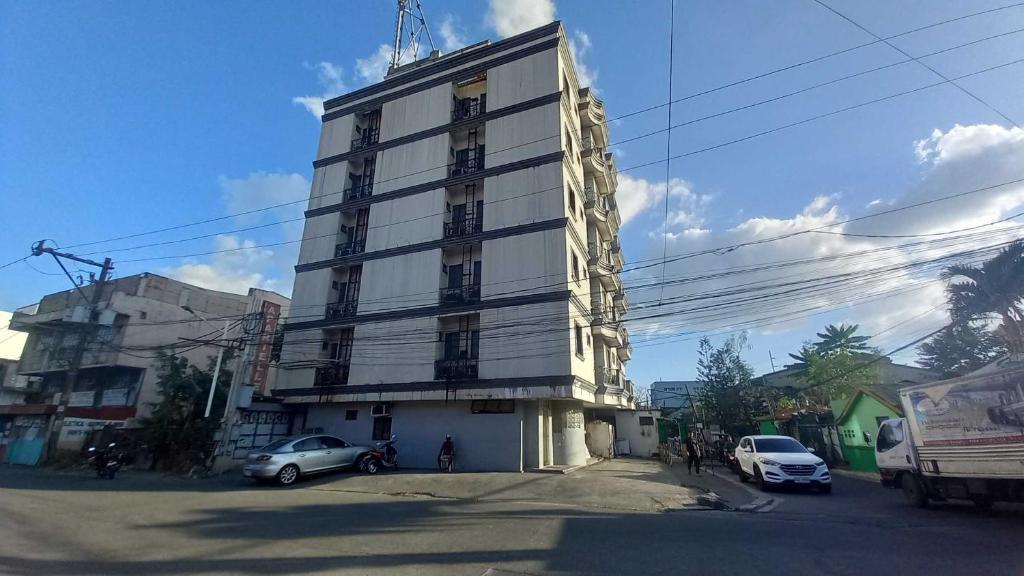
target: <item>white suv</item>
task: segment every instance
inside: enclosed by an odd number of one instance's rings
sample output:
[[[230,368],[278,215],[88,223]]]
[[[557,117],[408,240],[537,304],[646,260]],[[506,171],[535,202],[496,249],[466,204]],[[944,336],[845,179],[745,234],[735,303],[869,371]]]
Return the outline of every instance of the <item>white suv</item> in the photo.
[[[815,486],[825,493],[831,493],[831,477],[825,462],[791,437],[758,435],[742,437],[734,453],[738,462],[740,479],[745,482],[752,477],[759,482],[762,489],[767,491],[774,485],[788,485]]]

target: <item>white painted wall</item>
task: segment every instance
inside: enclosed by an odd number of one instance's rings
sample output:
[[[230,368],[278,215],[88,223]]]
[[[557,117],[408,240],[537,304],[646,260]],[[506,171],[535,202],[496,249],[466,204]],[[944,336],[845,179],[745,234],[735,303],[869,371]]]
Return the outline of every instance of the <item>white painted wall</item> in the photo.
[[[340,213],[335,212],[318,216],[310,217],[305,220],[299,254],[298,264],[303,264],[328,260],[334,257],[335,246],[339,243],[339,232],[342,218]]]
[[[452,96],[452,85],[446,83],[385,103],[382,110],[380,138],[382,142],[446,124],[451,121]]]
[[[19,359],[27,339],[28,333],[16,331],[8,329],[13,313],[5,311],[0,311],[0,358],[15,360]]]
[[[314,170],[310,196],[307,209],[314,209],[340,203],[343,199],[343,191],[349,184],[348,176],[349,170],[349,161],[343,161],[323,167]]]
[[[376,195],[403,188],[446,178],[449,152],[449,135],[446,133],[382,151],[377,156],[376,177],[373,193]]]
[[[486,310],[480,311],[480,379],[564,375],[569,374],[570,336],[565,329],[568,315],[566,302],[551,302]]]
[[[630,452],[632,456],[649,457],[657,454],[658,446],[657,423],[654,419],[654,425],[648,426],[641,426],[639,422],[640,416],[655,418],[659,415],[657,411],[643,410],[632,411],[626,410],[618,410],[615,417],[615,431],[617,439],[625,439],[629,441]]]
[[[445,192],[443,188],[425,193],[374,204],[370,208],[366,250],[371,251],[381,250],[425,242],[442,238],[445,207]]]
[[[484,179],[484,230],[491,230],[563,217],[566,209],[563,187],[562,170],[558,162],[508,173]]]
[[[342,117],[336,118],[322,124],[317,158],[319,159],[340,154],[347,153],[350,149],[352,139],[356,137],[353,130],[354,114],[349,114]]]
[[[495,110],[555,92],[559,90],[557,48],[548,50],[488,69],[488,110]]]
[[[429,317],[356,325],[355,330],[349,384],[372,384],[429,381],[434,379],[434,363],[437,347],[437,318]]]
[[[441,250],[435,249],[382,259],[366,261],[363,265],[363,273],[358,312],[360,314],[414,307],[436,305],[438,301],[439,280],[441,273]]]
[[[527,294],[563,290],[568,278],[565,232],[563,228],[483,241],[482,285],[481,292],[483,298],[519,296]]]
[[[554,103],[488,121],[486,129],[487,139],[486,166],[496,166],[543,155],[559,151],[561,144],[559,133],[560,112],[559,103]]]

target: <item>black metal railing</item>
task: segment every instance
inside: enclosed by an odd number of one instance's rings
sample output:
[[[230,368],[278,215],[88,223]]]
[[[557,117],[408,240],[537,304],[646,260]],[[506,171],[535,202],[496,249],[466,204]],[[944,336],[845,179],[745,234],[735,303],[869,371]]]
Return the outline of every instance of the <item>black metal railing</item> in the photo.
[[[478,360],[474,358],[459,358],[455,359],[443,359],[435,361],[435,379],[440,380],[475,379],[479,377],[478,364]]]
[[[486,112],[486,94],[481,94],[479,98],[464,98],[456,100],[452,113],[452,120],[453,122],[478,116]]]
[[[453,238],[460,237],[482,232],[482,214],[478,214],[471,218],[463,218],[444,223],[444,238]]]
[[[373,182],[368,182],[363,184],[351,186],[343,190],[343,197],[345,201],[351,201],[371,196],[373,189]]]
[[[346,364],[334,363],[330,365],[317,367],[315,372],[314,381],[314,386],[318,387],[323,386],[332,386],[347,385],[349,377],[350,366]]]
[[[480,284],[469,284],[463,286],[442,288],[439,292],[439,304],[443,306],[451,306],[476,303],[480,301]]]
[[[449,177],[455,177],[475,173],[484,169],[484,156],[481,154],[476,157],[458,161],[449,165]]]
[[[335,248],[334,257],[336,258],[364,253],[366,243],[365,239],[359,240],[354,239],[346,242],[337,244]]]
[[[379,141],[379,128],[377,129],[370,129],[364,130],[361,136],[352,140],[350,150],[354,151],[377,144]]]
[[[326,304],[325,319],[330,320],[336,320],[356,316],[358,301],[356,300]]]

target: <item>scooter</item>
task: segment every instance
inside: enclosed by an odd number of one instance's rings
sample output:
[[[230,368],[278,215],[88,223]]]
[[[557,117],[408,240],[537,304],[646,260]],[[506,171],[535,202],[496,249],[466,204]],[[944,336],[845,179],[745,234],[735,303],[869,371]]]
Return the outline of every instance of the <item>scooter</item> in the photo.
[[[90,447],[87,452],[88,456],[88,463],[94,467],[99,478],[113,479],[124,463],[123,455],[117,450],[115,443],[110,443],[104,448],[98,449],[95,447]]]
[[[360,469],[370,474],[375,474],[383,468],[398,468],[398,451],[394,445],[397,439],[396,435],[392,434],[390,440],[376,443],[376,448],[369,451],[363,458],[360,463]]]

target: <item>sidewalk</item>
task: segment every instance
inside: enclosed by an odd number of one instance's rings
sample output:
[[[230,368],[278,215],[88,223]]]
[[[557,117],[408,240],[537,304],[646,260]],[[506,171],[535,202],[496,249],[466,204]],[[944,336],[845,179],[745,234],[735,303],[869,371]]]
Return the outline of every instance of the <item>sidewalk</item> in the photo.
[[[674,474],[654,459],[617,458],[598,463],[567,475],[536,472],[518,473],[464,473],[444,474],[433,472],[402,471],[371,476],[358,474],[333,475],[300,483],[295,487],[317,490],[464,500],[535,502],[582,507],[643,512],[659,512],[711,508],[706,495],[698,488],[681,486]]]
[[[857,471],[844,468],[830,468],[829,470],[832,474],[878,483],[880,482],[880,474],[873,472],[869,472]]]
[[[759,511],[775,504],[778,497],[762,493],[752,486],[739,482],[737,475],[727,468],[720,465],[710,468],[703,468],[700,474],[688,473],[685,460],[677,458],[673,463],[671,470],[674,475],[683,486],[702,491],[707,499],[716,503],[715,507],[721,509],[745,511]]]

